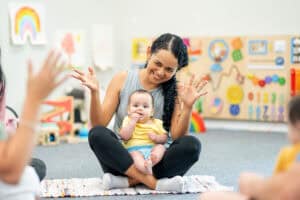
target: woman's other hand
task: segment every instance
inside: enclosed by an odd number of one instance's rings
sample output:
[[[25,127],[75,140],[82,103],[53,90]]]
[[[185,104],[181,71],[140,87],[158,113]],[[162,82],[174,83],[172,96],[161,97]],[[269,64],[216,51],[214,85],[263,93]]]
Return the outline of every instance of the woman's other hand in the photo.
[[[203,89],[206,85],[208,82],[202,78],[199,77],[197,78],[196,79],[194,73],[189,79],[188,83],[180,84],[179,82],[178,87],[178,94],[181,102],[183,102],[186,107],[192,108],[194,104],[198,98],[207,94],[207,92],[205,91],[203,91]]]
[[[90,92],[97,92],[99,90],[99,86],[97,78],[93,68],[91,67],[88,68],[88,73],[85,73],[79,70],[75,69],[72,70],[76,73],[71,75],[76,79],[81,81],[82,85],[83,85],[87,87],[92,91]]]

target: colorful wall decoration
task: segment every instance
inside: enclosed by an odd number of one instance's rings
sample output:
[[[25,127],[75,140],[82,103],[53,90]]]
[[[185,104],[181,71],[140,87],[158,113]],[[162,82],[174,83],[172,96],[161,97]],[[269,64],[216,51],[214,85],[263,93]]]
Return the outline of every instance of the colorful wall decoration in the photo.
[[[203,118],[202,119],[201,114],[198,113],[194,111],[193,110],[192,114],[190,126],[190,132],[195,133],[204,133],[206,132],[206,128]]]
[[[29,4],[13,3],[9,5],[9,10],[11,26],[11,39],[13,44],[20,45],[24,45],[28,40],[34,45],[46,44],[45,29],[45,17],[44,6],[41,4]]]
[[[115,51],[114,44],[114,30],[112,25],[106,24],[94,24],[92,28],[92,48],[93,62],[94,66],[103,71],[112,68],[114,64],[113,59],[114,61],[114,55]]]
[[[147,54],[147,49],[151,43],[152,39],[150,38],[134,38],[132,42],[132,54],[131,52],[132,58],[132,62],[133,66],[136,66],[141,68],[145,65]]]
[[[270,122],[280,122],[287,121],[287,104],[290,98],[295,95],[300,94],[300,36],[284,35],[279,35],[275,36],[247,36],[219,37],[192,37],[194,38],[183,37],[184,41],[188,49],[190,60],[189,66],[178,75],[178,79],[184,81],[193,74],[202,77],[210,82],[206,88],[208,93],[201,101],[201,115],[205,118],[240,120],[261,121]]]
[[[84,51],[84,44],[83,31],[57,31],[56,36],[56,44],[57,48],[61,50],[65,59],[64,59],[66,63],[67,68],[82,68],[84,64],[84,56],[85,58]]]

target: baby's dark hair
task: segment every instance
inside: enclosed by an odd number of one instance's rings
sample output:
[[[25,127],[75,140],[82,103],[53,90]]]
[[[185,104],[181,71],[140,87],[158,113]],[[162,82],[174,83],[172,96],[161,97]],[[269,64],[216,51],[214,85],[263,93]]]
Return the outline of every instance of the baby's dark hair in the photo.
[[[154,107],[154,99],[151,93],[146,90],[142,89],[140,89],[133,91],[130,95],[128,101],[128,106],[130,104],[131,98],[134,94],[138,93],[143,94],[147,94],[151,97],[152,105],[153,109]]]
[[[171,52],[177,60],[178,64],[178,70],[188,65],[188,57],[187,48],[182,39],[178,36],[173,34],[167,33],[165,33],[157,38],[152,44],[151,49],[151,54],[155,54],[156,53],[160,50],[167,50]],[[162,83],[162,86],[164,98],[164,110],[162,119],[164,128],[168,131],[170,130],[171,122],[171,120],[175,105],[175,100],[177,96],[177,89],[176,85],[177,83],[175,74],[171,79],[166,82]]]
[[[4,93],[5,93],[5,89],[6,85],[5,75],[2,68],[1,61],[2,60],[1,57],[2,59],[1,52],[1,47],[0,50],[0,98],[3,97]]]
[[[299,120],[300,122],[300,96],[296,96],[292,98],[289,103],[288,110],[288,118],[289,122],[293,125],[297,123]]]

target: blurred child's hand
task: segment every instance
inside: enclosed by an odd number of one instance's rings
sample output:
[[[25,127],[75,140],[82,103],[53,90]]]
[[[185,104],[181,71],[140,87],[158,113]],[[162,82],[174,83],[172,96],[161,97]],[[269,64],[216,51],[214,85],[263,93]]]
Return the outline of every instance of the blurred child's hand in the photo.
[[[28,65],[28,69],[27,90],[27,96],[35,103],[39,103],[43,101],[54,89],[64,81],[66,80],[67,76],[59,80],[58,81],[58,76],[62,73],[63,69],[63,65],[59,66],[58,65],[59,59],[61,58],[61,54],[56,52],[52,50],[48,55],[44,61],[44,63],[40,69],[37,73],[33,73],[33,66],[31,61],[29,59]]]

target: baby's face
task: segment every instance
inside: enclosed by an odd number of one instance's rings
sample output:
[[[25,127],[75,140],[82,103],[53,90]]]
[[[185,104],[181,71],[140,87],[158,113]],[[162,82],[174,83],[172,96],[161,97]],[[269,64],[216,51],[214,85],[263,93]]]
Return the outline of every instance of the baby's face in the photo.
[[[289,126],[288,137],[289,141],[293,144],[300,143],[300,121],[299,121],[294,124],[289,123],[289,125],[288,128]]]
[[[132,113],[136,113],[140,115],[140,120],[138,121],[142,122],[147,121],[153,114],[153,112],[152,99],[150,95],[146,93],[136,93],[131,96],[128,111],[129,116]]]

